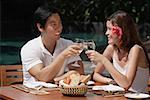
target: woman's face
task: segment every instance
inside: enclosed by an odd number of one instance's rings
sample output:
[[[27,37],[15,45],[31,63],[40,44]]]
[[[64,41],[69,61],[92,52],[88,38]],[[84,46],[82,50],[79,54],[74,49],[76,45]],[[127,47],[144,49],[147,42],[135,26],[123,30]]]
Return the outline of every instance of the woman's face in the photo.
[[[53,15],[49,17],[47,21],[43,30],[44,34],[45,33],[51,38],[59,39],[60,37],[61,31],[62,33],[62,27],[63,29],[61,19],[59,15],[60,14],[54,13],[56,14],[51,14]]]
[[[106,24],[107,30],[105,34],[107,35],[108,40],[108,44],[115,45],[113,44],[117,45],[119,42],[119,36],[118,35],[113,33],[113,29],[114,27],[111,22],[112,21],[107,21]]]

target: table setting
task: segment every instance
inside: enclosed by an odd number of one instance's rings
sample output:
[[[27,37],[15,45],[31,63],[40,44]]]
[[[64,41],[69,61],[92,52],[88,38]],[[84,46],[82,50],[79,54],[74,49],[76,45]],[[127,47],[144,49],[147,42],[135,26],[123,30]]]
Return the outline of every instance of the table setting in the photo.
[[[127,91],[123,88],[115,84],[104,84],[92,81],[91,79],[91,75],[81,75],[78,73],[74,73],[69,76],[59,81],[59,84],[55,85],[57,84],[42,82],[37,82],[25,84],[26,85],[21,84],[11,85],[11,87],[18,89],[24,92],[36,95],[50,95],[52,91],[57,91],[57,92],[62,94],[62,96],[71,97],[88,97],[89,95],[92,96],[100,96],[105,98],[122,97],[128,98],[131,99],[149,99],[150,97],[150,95],[145,93],[141,93],[129,91]]]

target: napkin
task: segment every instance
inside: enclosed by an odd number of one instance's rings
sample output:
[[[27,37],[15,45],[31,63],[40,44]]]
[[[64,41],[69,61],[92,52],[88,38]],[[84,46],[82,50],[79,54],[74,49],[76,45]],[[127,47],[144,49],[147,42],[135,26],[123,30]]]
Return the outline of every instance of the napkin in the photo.
[[[43,87],[41,86],[49,88],[54,88],[58,86],[55,84],[43,82],[37,81],[39,82],[32,82],[28,83],[30,82],[24,84],[25,86],[29,88],[32,88]]]
[[[95,86],[93,86],[92,90],[98,90],[111,91],[113,92],[118,91],[125,91],[125,89],[116,85],[110,84],[109,85]]]

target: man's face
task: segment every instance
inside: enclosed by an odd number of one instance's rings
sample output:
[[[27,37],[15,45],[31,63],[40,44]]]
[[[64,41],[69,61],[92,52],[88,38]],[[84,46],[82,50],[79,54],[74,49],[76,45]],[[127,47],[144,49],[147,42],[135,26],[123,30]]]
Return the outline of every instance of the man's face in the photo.
[[[43,32],[49,35],[50,35],[51,39],[53,37],[59,39],[60,37],[61,31],[62,33],[62,27],[63,29],[61,19],[59,15],[60,14],[55,13],[53,14],[51,14],[53,15],[49,17],[47,21],[43,30]]]

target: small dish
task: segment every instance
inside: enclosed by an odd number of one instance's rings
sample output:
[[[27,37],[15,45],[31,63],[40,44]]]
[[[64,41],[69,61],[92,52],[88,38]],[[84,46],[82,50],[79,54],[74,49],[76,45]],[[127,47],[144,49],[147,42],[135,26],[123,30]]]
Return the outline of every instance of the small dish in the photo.
[[[94,85],[96,83],[93,81],[89,81],[85,84],[90,85]]]
[[[149,94],[139,93],[126,93],[124,96],[128,98],[135,99],[143,99],[150,98],[150,95]]]

